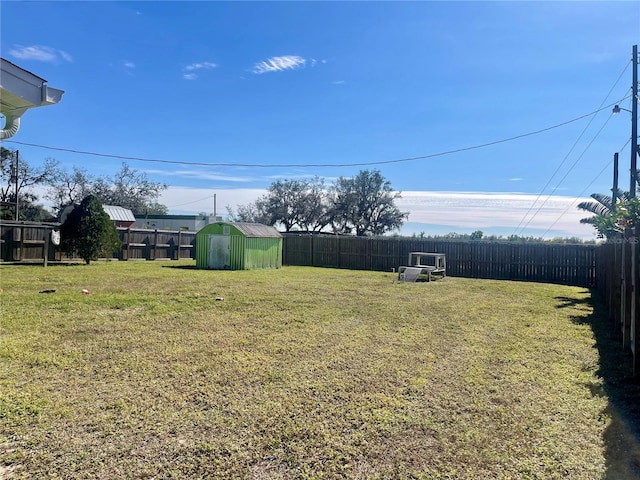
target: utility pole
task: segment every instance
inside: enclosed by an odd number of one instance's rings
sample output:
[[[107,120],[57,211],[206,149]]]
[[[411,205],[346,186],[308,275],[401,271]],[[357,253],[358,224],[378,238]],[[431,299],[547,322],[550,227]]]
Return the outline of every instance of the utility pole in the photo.
[[[19,190],[19,152],[20,151],[16,150],[15,155],[15,221],[17,222],[19,219],[19,196],[18,198]]]
[[[633,372],[636,376],[640,371],[640,323],[638,318],[637,303],[638,273],[637,263],[638,259],[637,255],[638,245],[636,244],[638,231],[635,225],[632,228],[631,255],[631,278],[630,337],[631,347],[633,354]],[[630,161],[631,176],[630,195],[632,199],[636,197],[637,173],[638,137],[637,123],[638,119],[638,51],[637,44],[632,47],[632,106],[631,110],[632,118],[631,147],[631,163]]]
[[[613,183],[612,194],[612,202],[611,209],[612,213],[615,213],[616,209],[617,198],[618,188],[618,175],[619,153],[615,151],[614,158]]]
[[[630,195],[632,199],[636,196],[637,174],[638,139],[638,129],[637,129],[638,113],[638,46],[634,44],[632,51],[632,99],[631,106],[632,121],[631,144],[631,161],[630,163],[631,175]]]
[[[613,173],[613,185],[612,192],[611,213],[615,215],[616,208],[618,188],[619,166],[619,153],[615,152],[614,156]],[[611,320],[615,320],[614,295],[614,289],[610,287],[609,312],[609,316]],[[618,265],[617,258],[617,247],[614,243],[614,265]],[[624,281],[621,277],[621,285],[624,285]],[[622,248],[624,251],[624,244]],[[624,269],[621,270],[624,272]]]

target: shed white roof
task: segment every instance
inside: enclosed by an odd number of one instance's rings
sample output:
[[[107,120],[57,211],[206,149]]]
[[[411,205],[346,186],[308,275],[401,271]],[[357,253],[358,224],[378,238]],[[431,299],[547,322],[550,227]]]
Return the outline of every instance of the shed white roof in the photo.
[[[109,216],[112,221],[116,221],[135,222],[135,217],[131,210],[118,206],[103,205],[103,209]]]
[[[280,237],[282,236],[278,230],[271,226],[266,225],[258,223],[234,222],[230,224],[234,226],[247,237]]]

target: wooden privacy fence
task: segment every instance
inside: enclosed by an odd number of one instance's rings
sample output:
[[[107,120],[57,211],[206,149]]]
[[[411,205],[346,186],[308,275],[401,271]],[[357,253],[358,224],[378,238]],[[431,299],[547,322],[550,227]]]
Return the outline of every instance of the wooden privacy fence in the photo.
[[[597,274],[596,287],[608,309],[608,315],[619,335],[624,350],[632,353],[633,371],[636,375],[640,373],[640,299],[639,291],[640,279],[640,248],[638,244],[640,239],[628,230],[624,235],[610,240],[598,248],[596,258],[596,268]],[[632,260],[635,260],[635,268]]]
[[[60,224],[54,223],[41,223],[1,221],[0,226],[0,260],[5,262],[44,263],[69,260],[51,240],[52,231],[59,231]],[[122,244],[121,250],[113,253],[113,258],[120,260],[165,260],[190,259],[195,257],[195,240],[196,232],[117,228]]]
[[[283,264],[288,265],[299,265],[385,271],[397,270],[399,266],[406,265],[409,253],[416,251],[447,254],[447,275],[452,276],[544,282],[590,287],[596,283],[596,245],[568,244],[558,244],[457,241],[386,237],[346,237],[303,235],[287,235],[284,239]]]
[[[447,274],[451,276],[534,281],[593,287],[596,280],[596,251],[600,248],[593,245],[473,242],[386,237],[346,237],[306,235],[302,236],[286,235],[283,244],[283,264],[381,271],[391,271],[406,263],[409,253],[413,251],[444,253],[447,257]],[[119,252],[114,252],[114,258],[125,260],[194,259],[196,232],[117,228],[123,246]],[[51,230],[59,230],[59,224],[1,221],[0,226],[0,260],[7,262],[32,262],[59,261],[67,259],[51,241]]]
[[[122,244],[122,248],[119,258],[123,260],[167,260],[190,259],[195,258],[195,240],[196,232],[134,229],[117,228]]]

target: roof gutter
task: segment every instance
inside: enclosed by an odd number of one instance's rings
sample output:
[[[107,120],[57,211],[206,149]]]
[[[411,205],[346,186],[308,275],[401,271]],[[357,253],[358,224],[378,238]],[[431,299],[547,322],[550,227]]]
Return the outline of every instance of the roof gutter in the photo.
[[[0,132],[0,140],[5,140],[15,135],[18,131],[20,127],[20,116],[9,115],[5,117],[6,121],[4,128]]]
[[[42,106],[51,105],[59,103],[65,91],[46,86],[44,79],[0,57],[0,111],[5,117],[5,125],[0,131],[0,140],[5,140],[15,135],[20,127],[20,118],[28,109]]]

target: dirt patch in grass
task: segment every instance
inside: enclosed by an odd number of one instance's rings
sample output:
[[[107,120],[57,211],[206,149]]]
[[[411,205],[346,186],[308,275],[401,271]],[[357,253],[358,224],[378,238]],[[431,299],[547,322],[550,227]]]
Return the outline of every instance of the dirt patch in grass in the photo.
[[[3,291],[0,350],[0,441],[5,447],[0,462],[4,478],[291,478],[462,478],[605,478],[615,473],[632,479],[639,457],[628,416],[616,414],[623,404],[607,383],[613,373],[603,368],[603,345],[597,330],[607,321],[586,289],[553,285],[453,278],[420,284],[396,283],[394,274],[294,267],[273,271],[221,272],[165,267],[153,262],[119,262],[50,270],[39,267],[5,266],[0,271]],[[44,286],[58,290],[52,295],[37,295]]]

